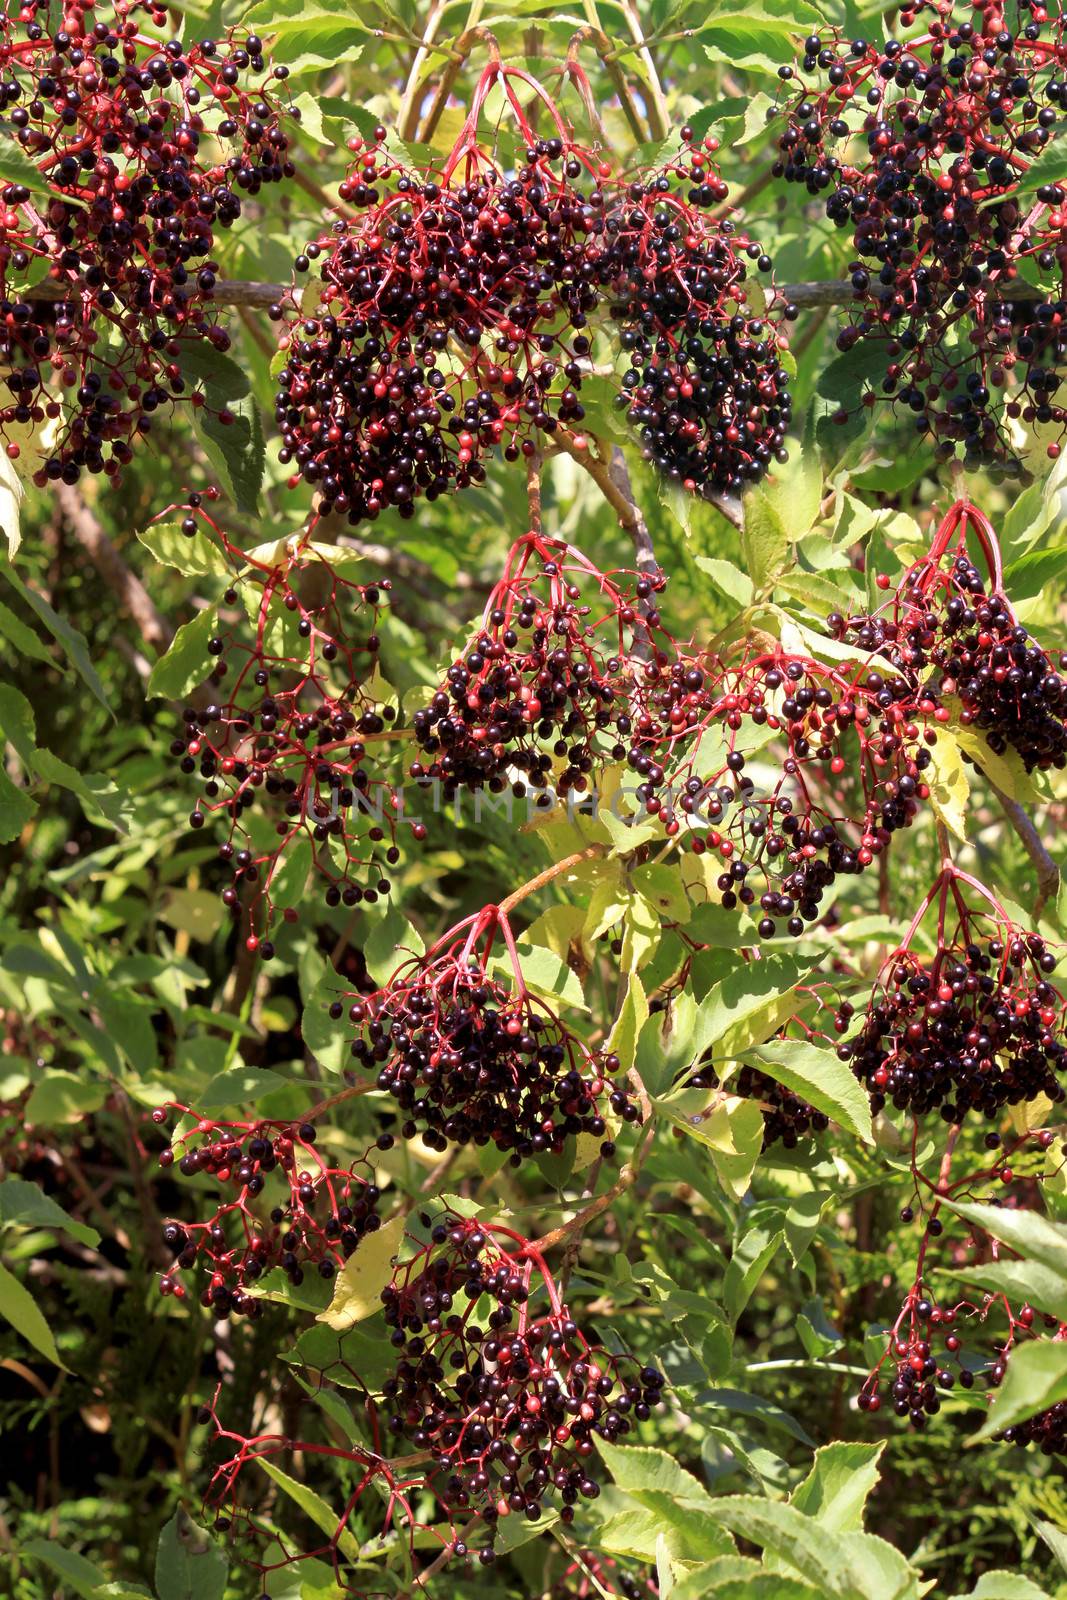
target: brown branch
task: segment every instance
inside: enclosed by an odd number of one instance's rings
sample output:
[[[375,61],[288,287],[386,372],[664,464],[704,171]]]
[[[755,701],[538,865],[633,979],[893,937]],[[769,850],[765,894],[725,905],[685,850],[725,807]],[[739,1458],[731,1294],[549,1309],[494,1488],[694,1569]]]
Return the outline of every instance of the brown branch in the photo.
[[[1059,867],[1045,846],[1034,822],[1019,802],[1007,796],[995,786],[991,785],[1006,816],[1027,852],[1036,870],[1038,893],[1034,908],[1034,919],[1038,921],[1048,900],[1057,894],[1060,876]]]
[[[142,583],[126,564],[95,515],[74,487],[60,482],[55,485],[56,498],[65,521],[103,578],[137,626],[144,640],[162,653],[173,639],[173,631],[156,607]]]
[[[554,446],[571,456],[594,481],[615,511],[621,526],[633,540],[638,563],[647,572],[659,572],[643,514],[634,499],[624,456],[617,445],[608,460],[601,459],[589,451],[576,448],[566,433],[560,430],[553,438]],[[743,507],[740,498],[723,495],[708,495],[708,500],[740,531],[743,527]]]

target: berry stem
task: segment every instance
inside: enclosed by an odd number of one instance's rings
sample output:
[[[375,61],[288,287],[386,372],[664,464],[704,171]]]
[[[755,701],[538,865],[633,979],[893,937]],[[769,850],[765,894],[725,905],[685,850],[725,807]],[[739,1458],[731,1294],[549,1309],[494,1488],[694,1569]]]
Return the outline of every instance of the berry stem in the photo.
[[[582,851],[574,853],[553,864],[515,891],[499,904],[498,910],[501,916],[505,917],[523,900],[561,875],[584,861],[599,858],[605,853],[606,845],[595,844]]]

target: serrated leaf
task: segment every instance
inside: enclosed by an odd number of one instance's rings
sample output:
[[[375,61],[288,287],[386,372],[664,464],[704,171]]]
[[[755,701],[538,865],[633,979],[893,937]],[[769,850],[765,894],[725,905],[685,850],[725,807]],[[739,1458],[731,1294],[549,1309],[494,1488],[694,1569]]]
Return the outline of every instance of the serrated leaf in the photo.
[[[179,522],[153,523],[137,532],[137,538],[157,560],[188,576],[228,576],[233,569],[226,554],[201,526],[192,536],[183,533]]]
[[[784,519],[764,489],[757,488],[750,491],[745,500],[744,528],[741,537],[743,565],[757,597],[768,593],[788,563],[790,534]]]
[[[212,659],[207,652],[207,642],[213,635],[217,626],[215,608],[211,605],[179,628],[170,646],[154,665],[146,687],[148,697],[181,700],[208,678],[212,668]]]
[[[812,1469],[790,1497],[792,1506],[817,1520],[820,1526],[833,1534],[862,1530],[865,1506],[879,1479],[879,1463],[886,1444],[837,1441],[817,1449]]]
[[[866,1143],[873,1143],[872,1119],[868,1095],[846,1064],[840,1061],[832,1048],[817,1046],[806,1040],[774,1040],[753,1049],[746,1057],[755,1060],[766,1073]]]
[[[931,803],[937,816],[956,837],[966,842],[966,820],[970,798],[970,786],[960,747],[952,733],[943,725],[938,726],[936,743],[929,748],[930,761],[924,775],[929,785]]]
[[[712,988],[700,1007],[702,1039],[705,1048],[710,1045],[716,1058],[739,1058],[754,1045],[765,1041],[795,1009],[794,990],[813,963],[775,952],[760,959],[744,962]]]
[[[689,1560],[709,1559],[726,1552],[732,1547],[712,1518],[715,1502],[702,1485],[665,1451],[642,1446],[618,1446],[598,1437],[596,1443],[614,1482],[624,1493],[659,1519],[662,1530],[670,1539],[672,1553]]]
[[[971,1440],[976,1444],[1067,1399],[1067,1341],[1040,1339],[1017,1345],[1011,1352],[1003,1381],[996,1391],[988,1415]]]

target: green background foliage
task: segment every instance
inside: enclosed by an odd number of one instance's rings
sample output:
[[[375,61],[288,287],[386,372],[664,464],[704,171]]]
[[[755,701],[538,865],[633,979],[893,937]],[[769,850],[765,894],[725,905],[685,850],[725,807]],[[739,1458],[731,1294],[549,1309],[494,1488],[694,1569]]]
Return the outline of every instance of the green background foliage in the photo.
[[[569,1264],[568,1298],[609,1344],[663,1364],[671,1397],[633,1446],[602,1446],[607,1489],[567,1539],[548,1517],[489,1572],[440,1572],[428,1592],[513,1600],[555,1592],[580,1546],[657,1575],[660,1594],[810,1600],[935,1595],[1014,1600],[1067,1596],[1067,1500],[1057,1462],[976,1439],[986,1414],[982,1396],[956,1391],[921,1435],[857,1411],[853,1399],[911,1280],[916,1228],[898,1218],[911,1190],[901,1127],[871,1122],[865,1094],[829,1051],[778,1050],[781,1076],[833,1119],[829,1134],[760,1154],[761,1119],[742,1101],[709,1118],[674,1078],[688,1061],[764,1050],[797,983],[840,967],[870,981],[925,891],[940,859],[932,816],[922,817],[879,876],[843,880],[832,915],[753,970],[740,957],[752,925],[719,909],[708,872],[602,817],[430,810],[426,843],[404,851],[389,899],[368,910],[330,909],[311,885],[268,968],[249,960],[223,907],[212,831],[189,832],[190,790],[169,753],[182,698],[204,680],[204,644],[227,578],[209,549],[152,520],[191,489],[222,483],[220,521],[243,550],[289,536],[311,513],[310,490],[290,487],[271,440],[273,329],[259,310],[233,310],[234,358],[212,365],[210,396],[239,413],[232,431],[174,415],[115,488],[4,501],[12,559],[0,568],[3,766],[0,770],[0,1418],[8,1480],[0,1498],[0,1585],[17,1600],[59,1595],[245,1600],[259,1589],[223,1539],[198,1527],[210,1455],[195,1413],[222,1378],[229,1422],[333,1442],[361,1424],[341,1389],[317,1406],[300,1373],[332,1366],[340,1344],[367,1374],[383,1359],[380,1321],[339,1334],[314,1318],[327,1295],[226,1324],[158,1294],[161,1218],[194,1214],[205,1180],[184,1186],[159,1170],[152,1108],[174,1099],[220,1115],[294,1117],[338,1084],[345,1041],[324,1024],[323,999],[343,984],[388,978],[398,945],[414,950],[574,851],[588,856],[521,905],[517,926],[591,1038],[606,1035],[652,1096],[655,1134],[638,1177],[586,1231]],[[589,0],[571,11],[530,2],[214,4],[182,8],[189,32],[255,24],[291,71],[303,114],[297,161],[306,182],[251,205],[218,250],[226,278],[284,283],[346,167],[345,140],[381,121],[416,160],[426,95],[450,72],[454,93],[428,142],[437,157],[452,145],[485,45],[456,46],[471,25],[491,26],[507,59],[545,77],[582,138],[594,139],[580,96],[555,75],[577,28],[592,30],[584,58],[618,160],[650,162],[683,122],[718,136],[730,195],[788,283],[842,277],[848,245],[813,207],[765,180],[774,140],[765,115],[798,32],[828,22],[877,33],[880,6]],[[953,491],[891,414],[859,412],[859,427],[826,429],[825,415],[860,395],[861,365],[832,358],[836,310],[823,307],[795,325],[796,431],[789,463],[748,497],[743,534],[717,509],[662,485],[626,444],[634,491],[669,586],[662,606],[674,636],[702,642],[750,627],[782,640],[809,638],[829,610],[862,607],[874,571],[897,572],[916,555]],[[393,580],[381,667],[403,712],[420,703],[473,625],[528,514],[523,472],[498,467],[478,489],[354,529],[327,530],[366,581]],[[393,1207],[417,1206],[443,1191],[536,1237],[570,1219],[613,1174],[548,1156],[513,1170],[491,1151],[463,1151],[446,1169],[415,1143],[399,1145],[380,1162]],[[979,474],[965,488],[996,524],[1017,616],[1046,647],[1060,646],[1067,547],[1059,474],[1035,451],[1035,481],[1018,491]],[[1036,900],[1035,870],[962,732],[939,769],[938,813],[960,834],[960,861],[1026,908]],[[544,526],[609,569],[633,564],[632,545],[592,479],[563,454],[544,465]],[[309,1453],[261,1484],[267,1519],[304,1549],[345,1498],[345,1465]],[[1018,1241],[1031,1302],[1065,1318],[1062,1232]],[[1063,859],[1062,796],[1005,765],[995,776],[1035,817],[1052,857]],[[347,1103],[324,1137],[332,1157],[350,1160],[375,1136],[382,1108],[374,1095]],[[364,1551],[370,1592],[415,1593],[400,1550]],[[271,1580],[270,1595],[320,1600],[336,1591],[321,1561]],[[1053,1359],[1011,1400],[1024,1408],[1067,1393],[1067,1372]],[[590,436],[625,440],[606,385],[588,396]],[[1026,1176],[1054,1222],[1067,1223],[1065,1188],[1033,1163]],[[647,1001],[692,957],[668,1034]],[[1036,1267],[1044,1243],[1061,1290],[1046,1303]],[[1050,939],[1065,934],[1053,901],[1042,924]],[[933,1138],[917,1159],[936,1171]]]

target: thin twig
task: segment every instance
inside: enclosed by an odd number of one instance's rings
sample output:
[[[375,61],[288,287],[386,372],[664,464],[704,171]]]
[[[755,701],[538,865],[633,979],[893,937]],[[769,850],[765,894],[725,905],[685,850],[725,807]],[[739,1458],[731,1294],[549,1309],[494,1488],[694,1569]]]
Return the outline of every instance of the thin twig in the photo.
[[[85,550],[102,577],[136,625],[144,641],[161,652],[169,646],[174,634],[168,623],[157,609],[140,580],[126,564],[95,515],[75,487],[61,482],[55,485],[56,499],[68,527]]]
[[[1046,848],[1034,822],[1019,802],[1007,796],[995,786],[991,785],[1001,807],[1027,852],[1036,870],[1038,894],[1034,907],[1034,920],[1038,921],[1046,904],[1058,891],[1060,874],[1058,865]]]

